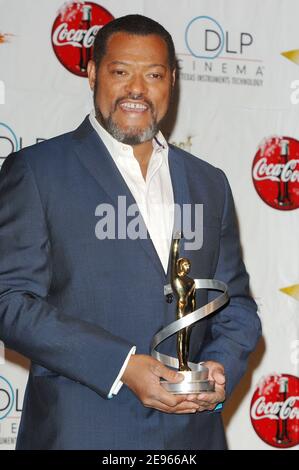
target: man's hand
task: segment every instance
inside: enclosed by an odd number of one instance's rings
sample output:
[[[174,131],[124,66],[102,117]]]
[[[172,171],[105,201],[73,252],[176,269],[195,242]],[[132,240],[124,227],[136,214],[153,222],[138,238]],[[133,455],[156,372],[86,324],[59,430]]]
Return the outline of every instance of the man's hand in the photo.
[[[192,402],[196,402],[199,406],[198,411],[208,411],[214,410],[217,405],[225,400],[225,378],[224,369],[223,365],[217,362],[211,361],[206,361],[203,365],[209,368],[209,375],[208,380],[215,380],[215,392],[211,392],[196,394],[191,394],[186,397]]]
[[[186,395],[174,395],[166,391],[160,384],[160,377],[168,381],[174,383],[178,383],[182,381],[184,377],[180,374],[168,368],[157,360],[147,355],[140,355],[136,354],[131,356],[125,371],[121,379],[123,383],[127,385],[136,395],[145,407],[150,407],[168,413],[175,413],[179,414],[186,413],[193,413],[199,410],[200,405],[188,399]]]

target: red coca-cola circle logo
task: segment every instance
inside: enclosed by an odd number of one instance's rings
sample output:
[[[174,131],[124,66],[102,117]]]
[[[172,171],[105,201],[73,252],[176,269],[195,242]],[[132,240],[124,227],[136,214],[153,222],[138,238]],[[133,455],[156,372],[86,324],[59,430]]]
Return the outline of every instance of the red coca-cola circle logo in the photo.
[[[292,375],[284,374],[279,375],[271,375],[261,380],[253,395],[250,407],[251,422],[258,436],[265,442],[271,446],[281,448],[286,448],[293,447],[299,444],[299,378]]]
[[[54,22],[51,35],[53,48],[56,55],[61,64],[69,71],[74,74],[83,77],[87,77],[87,64],[92,55],[94,39],[99,29],[109,22],[114,19],[111,13],[101,6],[92,2],[86,1],[74,1],[65,3],[59,11],[58,15]]]
[[[252,169],[252,176],[254,185],[257,192],[264,202],[273,208],[284,211],[287,211],[299,208],[299,142],[293,138],[287,137],[278,137],[275,136],[265,139],[259,147],[254,159]]]

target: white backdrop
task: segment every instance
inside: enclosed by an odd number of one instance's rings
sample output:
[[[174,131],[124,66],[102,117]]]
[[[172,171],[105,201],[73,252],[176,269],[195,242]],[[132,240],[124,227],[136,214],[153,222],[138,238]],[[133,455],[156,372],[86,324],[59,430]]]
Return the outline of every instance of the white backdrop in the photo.
[[[291,82],[299,77],[299,65],[280,54],[299,47],[298,27],[299,3],[295,0],[164,0],[96,0],[115,17],[130,13],[142,13],[162,23],[173,35],[180,66],[179,109],[170,140],[224,170],[228,176],[235,198],[245,262],[251,277],[251,290],[258,303],[263,326],[263,337],[255,354],[251,357],[249,370],[227,405],[224,414],[230,449],[273,449],[257,436],[250,421],[250,402],[257,383],[264,377],[272,373],[298,375],[299,352],[299,287],[293,289],[294,296],[285,294],[279,289],[299,285],[299,246],[298,242],[299,220],[299,209],[285,211],[272,208],[261,199],[254,188],[251,169],[259,144],[266,138],[273,136],[287,136],[299,140],[299,106],[291,102]],[[76,128],[90,109],[92,101],[86,78],[72,74],[60,63],[54,53],[51,40],[51,29],[64,0],[0,0],[0,89],[5,88],[5,103],[0,105],[0,164],[10,151]],[[6,350],[6,358],[0,361],[0,441],[0,450],[14,448],[27,373],[27,361],[14,353]],[[210,33],[208,47],[204,47],[204,30],[214,28],[219,34]],[[223,34],[221,52],[218,39]],[[217,58],[206,57],[217,53]]]

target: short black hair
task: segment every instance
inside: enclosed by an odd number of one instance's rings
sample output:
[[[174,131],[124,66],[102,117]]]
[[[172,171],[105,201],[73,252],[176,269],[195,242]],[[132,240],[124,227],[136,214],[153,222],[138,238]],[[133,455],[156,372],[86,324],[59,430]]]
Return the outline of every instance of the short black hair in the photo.
[[[123,32],[134,35],[145,36],[153,34],[160,36],[166,43],[168,50],[168,59],[171,70],[174,70],[176,66],[175,50],[173,40],[169,32],[160,24],[152,19],[142,15],[136,14],[130,14],[111,21],[99,30],[95,38],[93,52],[93,58],[97,70],[102,59],[106,53],[107,40],[114,34],[119,32]]]

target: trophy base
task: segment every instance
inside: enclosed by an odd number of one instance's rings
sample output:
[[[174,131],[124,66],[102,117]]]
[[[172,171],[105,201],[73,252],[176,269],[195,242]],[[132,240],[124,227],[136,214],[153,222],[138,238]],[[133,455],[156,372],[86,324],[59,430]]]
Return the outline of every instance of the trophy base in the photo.
[[[208,370],[206,367],[202,367],[202,370],[196,371],[177,371],[181,374],[185,376],[185,378],[182,382],[178,383],[171,383],[167,381],[163,380],[160,382],[162,387],[167,391],[173,394],[190,394],[204,392],[211,392],[215,391],[215,382],[208,380]]]

